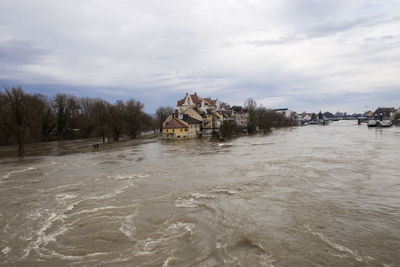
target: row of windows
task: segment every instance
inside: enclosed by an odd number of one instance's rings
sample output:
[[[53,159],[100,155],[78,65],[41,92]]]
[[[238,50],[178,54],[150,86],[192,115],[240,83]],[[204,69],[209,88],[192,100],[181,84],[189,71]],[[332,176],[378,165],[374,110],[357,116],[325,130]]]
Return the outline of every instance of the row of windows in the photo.
[[[187,132],[188,131],[187,127],[186,129],[181,129],[183,128],[179,129],[166,129],[167,134],[169,132],[175,132],[173,133],[178,132]]]

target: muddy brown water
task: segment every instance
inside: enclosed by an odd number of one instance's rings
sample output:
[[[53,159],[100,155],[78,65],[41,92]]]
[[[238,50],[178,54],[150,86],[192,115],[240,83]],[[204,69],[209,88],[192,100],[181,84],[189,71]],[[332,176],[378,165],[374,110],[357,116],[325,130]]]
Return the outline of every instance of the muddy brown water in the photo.
[[[0,161],[0,264],[6,266],[363,266],[400,266],[400,126],[384,129],[370,129],[353,121],[340,121],[328,126],[310,126],[279,130],[267,136],[242,137],[225,143],[215,143],[199,140],[168,142],[157,140],[128,142],[96,153],[91,152],[91,141],[81,141],[41,144],[28,148],[32,155],[21,159],[3,157]]]

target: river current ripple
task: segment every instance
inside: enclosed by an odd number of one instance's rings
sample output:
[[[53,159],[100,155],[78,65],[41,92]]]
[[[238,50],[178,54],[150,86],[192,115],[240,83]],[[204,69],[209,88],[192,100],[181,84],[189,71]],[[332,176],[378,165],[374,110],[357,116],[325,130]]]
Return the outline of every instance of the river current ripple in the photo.
[[[353,121],[340,121],[328,126],[309,126],[278,130],[266,136],[243,137],[224,143],[215,143],[202,140],[187,140],[180,142],[169,142],[158,140],[128,142],[124,145],[93,153],[90,144],[80,153],[63,153],[57,156],[30,156],[23,159],[7,158],[0,159],[0,265],[41,266],[261,266],[400,266],[400,128],[370,129]]]

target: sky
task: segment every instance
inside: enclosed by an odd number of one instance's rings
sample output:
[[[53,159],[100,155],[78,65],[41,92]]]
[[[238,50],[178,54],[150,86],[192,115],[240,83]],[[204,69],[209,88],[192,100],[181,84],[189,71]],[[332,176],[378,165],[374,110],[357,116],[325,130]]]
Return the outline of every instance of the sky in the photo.
[[[259,0],[167,0],[148,0],[144,1],[126,0],[68,0],[0,0],[0,83],[4,86],[20,86],[27,91],[52,96],[58,93],[72,94],[81,97],[99,97],[111,102],[133,98],[144,103],[146,112],[153,113],[160,106],[174,106],[187,92],[218,99],[232,105],[242,105],[248,97],[267,108],[287,108],[300,112],[336,111],[357,112],[383,107],[400,107],[400,0],[281,0],[277,1]]]

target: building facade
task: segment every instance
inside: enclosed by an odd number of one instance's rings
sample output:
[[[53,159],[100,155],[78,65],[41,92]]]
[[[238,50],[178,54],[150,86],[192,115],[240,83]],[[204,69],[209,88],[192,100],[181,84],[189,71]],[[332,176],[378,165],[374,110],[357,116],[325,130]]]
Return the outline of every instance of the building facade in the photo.
[[[163,138],[164,139],[188,139],[189,137],[189,127],[188,123],[177,118],[173,117],[173,115],[170,115],[163,124],[162,132]]]

